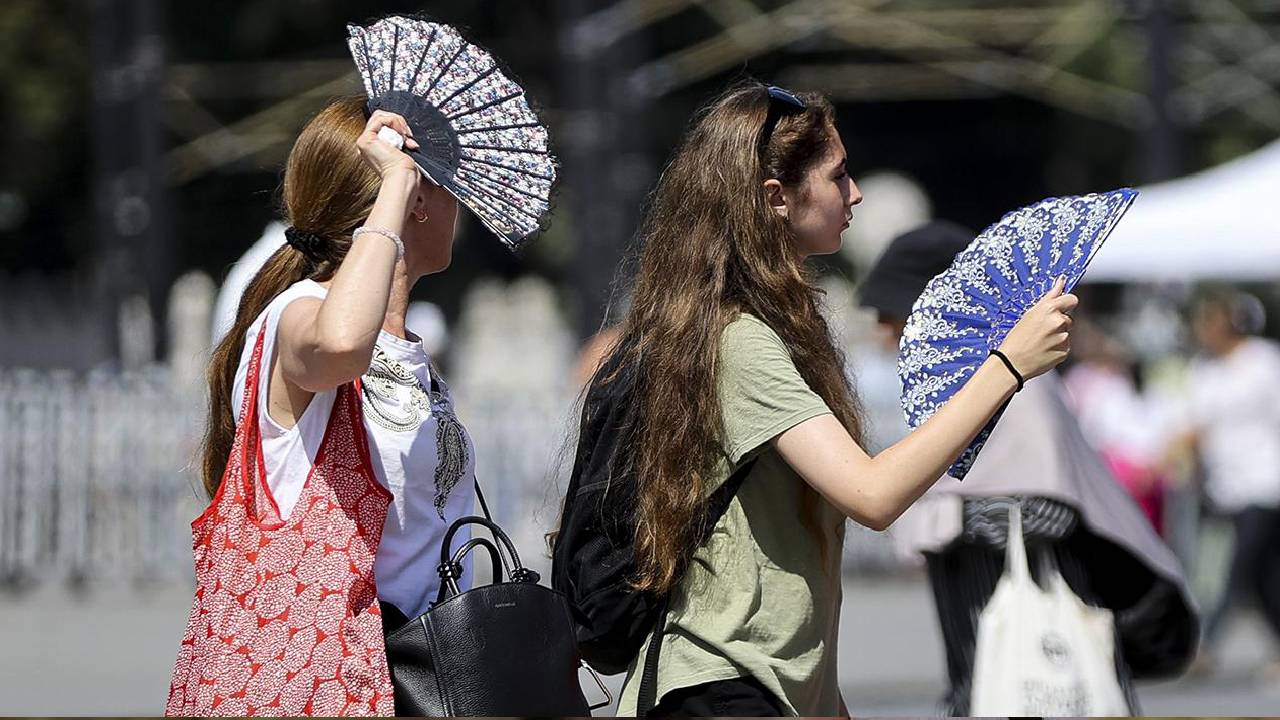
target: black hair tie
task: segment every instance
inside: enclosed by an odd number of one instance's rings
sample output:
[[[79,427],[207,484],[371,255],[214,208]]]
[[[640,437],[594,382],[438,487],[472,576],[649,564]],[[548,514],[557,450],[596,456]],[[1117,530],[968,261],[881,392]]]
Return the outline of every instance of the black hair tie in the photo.
[[[1023,389],[1025,382],[1024,378],[1011,361],[1003,352],[998,349],[992,349],[989,354],[1000,359],[1014,377],[1017,383],[1017,392]]]
[[[288,226],[285,230],[286,241],[290,246],[312,259],[317,259],[324,244],[324,239],[318,234],[300,230],[293,226]]]

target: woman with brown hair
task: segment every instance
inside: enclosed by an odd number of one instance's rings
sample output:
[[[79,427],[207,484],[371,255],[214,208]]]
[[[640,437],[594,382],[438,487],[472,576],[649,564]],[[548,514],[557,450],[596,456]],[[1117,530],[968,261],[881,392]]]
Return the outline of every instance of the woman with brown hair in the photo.
[[[863,451],[858,408],[823,316],[806,257],[836,252],[861,195],[846,170],[846,158],[830,104],[818,94],[798,95],[752,82],[728,90],[699,113],[653,193],[644,223],[634,297],[616,351],[635,374],[634,442],[628,460],[637,484],[634,587],[669,599],[656,687],[654,715],[835,715],[844,713],[836,667],[841,551],[845,518],[883,530],[940,476],[1019,385],[1019,380],[1000,358],[990,357],[952,401],[910,436],[873,458]],[[1067,356],[1074,296],[1063,294],[1061,281],[1009,334],[1000,349],[1024,379],[1046,372]],[[753,463],[734,499],[707,536],[702,526],[708,495],[748,461]],[[645,650],[632,663],[621,701],[621,714],[635,714]],[[602,371],[594,382],[607,384],[615,378]]]
[[[193,524],[197,591],[171,683],[168,715],[308,715],[391,714],[394,708],[383,634],[428,610],[445,576],[461,587],[469,586],[469,572],[438,566],[444,535],[454,521],[472,514],[476,498],[473,445],[454,412],[451,397],[419,338],[404,325],[411,287],[450,266],[460,199],[508,244],[518,244],[537,230],[555,172],[545,133],[516,85],[498,70],[495,60],[447,26],[395,16],[365,28],[349,27],[351,48],[370,96],[334,100],[304,127],[287,159],[282,186],[287,243],[272,255],[243,292],[233,326],[212,354],[208,375],[210,408],[200,468],[211,505]],[[507,186],[523,188],[519,198],[502,194]],[[415,67],[423,77],[394,70]]]
[[[416,443],[424,452],[411,452],[416,438],[451,420],[441,399],[433,403],[429,387],[440,387],[420,342],[403,324],[411,287],[420,277],[446,269],[451,258],[457,201],[442,188],[423,180],[411,157],[377,136],[385,126],[407,137],[406,146],[417,146],[402,116],[376,111],[367,120],[364,97],[333,101],[304,127],[287,161],[282,190],[288,242],[273,254],[243,292],[233,327],[215,349],[209,365],[209,418],[201,458],[202,477],[212,503],[194,525],[199,531],[228,534],[220,507],[237,489],[233,471],[241,470],[232,448],[240,425],[251,422],[260,448],[258,481],[243,491],[264,537],[275,530],[262,551],[290,545],[288,527],[310,521],[314,507],[334,504],[322,492],[330,487],[362,498],[359,507],[382,508],[382,512],[356,510],[352,539],[336,529],[313,535],[299,530],[299,546],[313,540],[341,548],[347,542],[372,548],[372,567],[379,597],[411,617],[425,609],[432,595],[433,569],[413,558],[435,557],[446,522],[419,489],[441,459],[452,452],[457,475],[438,487],[451,519],[467,513],[474,499],[472,454],[464,432],[455,448]],[[355,411],[371,431],[349,475],[324,465],[336,452],[330,441],[340,433],[331,418],[347,419]],[[268,600],[282,588],[252,588],[240,602],[247,610],[267,603],[316,603],[344,585],[338,580],[312,584],[296,578],[304,587],[284,600]],[[221,707],[237,705],[227,671],[205,671],[216,684],[228,686]],[[186,688],[187,704],[169,709],[184,714],[200,706],[197,684]],[[288,575],[308,575],[313,558],[303,555]],[[262,638],[240,632],[233,642],[255,650]],[[376,688],[387,670],[371,660],[368,671]],[[187,686],[196,673],[175,673],[175,681]],[[311,655],[319,653],[325,639],[317,637]],[[292,562],[284,559],[269,571],[279,572]],[[401,507],[386,512],[393,494]],[[353,381],[362,381],[359,396],[351,391]],[[364,571],[350,581],[369,583]],[[365,518],[382,514],[385,525]],[[302,630],[286,622],[286,633]],[[197,549],[197,574],[203,558]]]

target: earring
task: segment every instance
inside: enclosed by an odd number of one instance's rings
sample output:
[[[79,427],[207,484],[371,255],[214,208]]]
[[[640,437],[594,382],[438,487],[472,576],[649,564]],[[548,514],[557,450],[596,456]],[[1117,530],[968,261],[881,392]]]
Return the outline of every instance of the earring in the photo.
[[[415,221],[419,223],[425,222],[428,218],[428,216],[425,212],[420,216],[416,214],[413,215]]]

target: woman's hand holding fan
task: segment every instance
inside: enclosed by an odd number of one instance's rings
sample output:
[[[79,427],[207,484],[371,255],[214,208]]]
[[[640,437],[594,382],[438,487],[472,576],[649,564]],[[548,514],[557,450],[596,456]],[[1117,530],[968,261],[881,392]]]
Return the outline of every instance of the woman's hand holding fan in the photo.
[[[1026,312],[1005,338],[999,349],[1010,361],[1024,379],[1031,379],[1051,370],[1065,360],[1070,350],[1070,330],[1073,322],[1070,314],[1078,304],[1078,299],[1074,294],[1064,293],[1066,278],[1059,278],[1047,294],[1035,305]]]

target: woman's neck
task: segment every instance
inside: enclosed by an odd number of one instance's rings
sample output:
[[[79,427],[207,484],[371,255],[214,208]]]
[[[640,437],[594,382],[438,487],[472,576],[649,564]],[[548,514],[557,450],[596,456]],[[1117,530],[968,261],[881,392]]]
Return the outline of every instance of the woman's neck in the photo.
[[[405,320],[409,299],[409,294],[412,284],[409,280],[406,264],[402,258],[396,265],[393,277],[383,326],[383,330],[399,338],[407,339]]]
[[[409,300],[409,292],[413,284],[409,280],[407,267],[403,259],[397,262],[392,281],[382,329],[387,332],[402,339],[408,339],[405,322]],[[327,290],[331,287],[332,279],[315,282]]]

